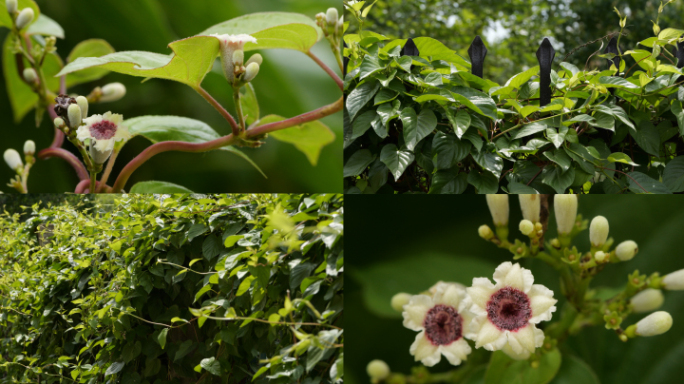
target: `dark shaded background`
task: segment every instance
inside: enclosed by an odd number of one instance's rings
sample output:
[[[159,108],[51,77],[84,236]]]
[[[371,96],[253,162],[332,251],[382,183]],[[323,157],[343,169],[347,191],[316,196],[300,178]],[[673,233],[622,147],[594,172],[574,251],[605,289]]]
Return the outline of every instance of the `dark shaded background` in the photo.
[[[167,43],[196,34],[215,24],[249,13],[272,11],[298,12],[312,17],[332,6],[341,7],[340,1],[331,0],[305,0],[291,1],[269,0],[239,1],[211,0],[196,1],[178,0],[78,0],[60,1],[36,0],[42,11],[64,27],[66,38],[57,42],[58,52],[64,59],[76,44],[90,38],[106,39],[117,51],[140,50],[169,54]],[[336,134],[336,141],[323,148],[317,167],[313,167],[293,145],[279,142],[271,138],[259,149],[243,149],[266,173],[267,179],[240,157],[221,151],[198,154],[171,152],[155,156],[132,175],[126,187],[130,189],[137,181],[158,180],[176,183],[198,192],[334,192],[342,189],[342,114],[338,113],[323,120]],[[269,50],[261,53],[265,59],[260,74],[253,83],[258,93],[261,115],[274,114],[291,117],[333,102],[339,97],[339,90],[331,79],[311,60],[300,52],[284,50]],[[71,88],[69,92],[87,94],[95,87],[118,81],[126,85],[128,92],[122,101],[91,106],[91,113],[103,113],[110,110],[127,118],[145,115],[177,115],[205,121],[222,135],[230,133],[230,127],[215,110],[190,88],[180,83],[156,79],[141,83],[142,78],[112,73],[98,81]],[[9,148],[21,150],[26,139],[34,139],[39,150],[48,146],[52,139],[52,125],[48,118],[37,130],[32,112],[15,126],[3,78],[0,84],[0,153]],[[78,180],[72,169],[61,160],[52,159],[36,163],[29,179],[29,192],[56,192],[73,191]],[[230,111],[234,111],[230,89],[220,71],[208,73],[203,86]],[[135,138],[124,147],[113,173],[114,178],[125,164],[150,144],[143,138]],[[327,41],[323,40],[312,50],[332,68],[337,67]],[[10,191],[5,185],[13,175],[4,162],[0,169],[0,191]],[[6,37],[8,29],[0,29],[0,41]],[[66,148],[74,150],[68,142]]]
[[[457,281],[469,285],[472,277],[485,276],[491,279],[495,267],[502,262],[512,260],[510,253],[480,239],[477,234],[478,226],[485,223],[492,226],[484,196],[434,196],[427,199],[423,196],[402,195],[394,196],[363,196],[349,195],[346,199],[347,222],[346,263],[351,278],[347,280],[346,310],[349,317],[344,331],[354,337],[348,338],[346,360],[346,383],[353,384],[370,382],[364,368],[371,359],[384,359],[393,371],[407,373],[416,365],[408,350],[417,333],[403,327],[401,314],[392,311],[389,302],[392,293],[401,292],[417,293],[428,288],[439,279]],[[628,274],[637,269],[645,275],[658,271],[664,274],[684,267],[684,252],[681,246],[681,233],[684,226],[684,200],[674,196],[647,196],[626,195],[619,198],[607,196],[580,196],[579,211],[586,219],[603,214],[610,222],[610,235],[618,242],[631,239],[638,243],[640,252],[632,261],[608,266],[592,283],[592,287],[606,286],[620,289],[626,283]],[[684,291],[665,292],[665,303],[660,309],[670,312],[674,320],[673,328],[664,335],[621,342],[613,332],[597,325],[571,337],[562,349],[564,359],[569,355],[578,356],[590,365],[603,383],[671,383],[680,381],[682,362],[684,358]],[[521,260],[521,265],[532,270],[536,282],[552,289],[560,300],[552,320],[557,320],[563,303],[557,273],[539,260]],[[521,238],[516,224],[522,219],[517,197],[511,196],[510,239]],[[582,250],[589,249],[588,231],[579,235],[575,244]],[[431,372],[448,370],[453,368],[443,359]],[[623,324],[623,328],[646,316],[637,314],[629,317]],[[549,236],[555,236],[555,218],[552,213]],[[484,269],[486,274],[478,275]]]

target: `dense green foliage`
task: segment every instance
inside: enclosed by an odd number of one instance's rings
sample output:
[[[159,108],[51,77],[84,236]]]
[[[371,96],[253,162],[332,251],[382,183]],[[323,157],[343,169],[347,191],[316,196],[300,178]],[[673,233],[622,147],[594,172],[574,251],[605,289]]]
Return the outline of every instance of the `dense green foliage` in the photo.
[[[614,193],[668,193],[684,191],[684,157],[679,156],[684,126],[682,70],[671,64],[671,53],[684,31],[667,28],[620,55],[620,68],[604,64],[615,55],[603,55],[604,70],[583,70],[569,63],[554,65],[551,73],[552,103],[541,108],[539,104],[539,65],[526,69],[502,84],[471,75],[469,62],[456,52],[431,37],[414,38],[421,57],[401,56],[404,39],[394,40],[368,30],[344,36],[348,47],[345,51],[350,60],[346,78],[345,151],[345,191],[352,193],[462,193],[466,192],[489,193],[563,193],[567,192]]]
[[[342,197],[338,195],[238,195],[204,196],[180,195],[124,195],[113,204],[99,204],[91,212],[80,212],[66,205],[37,209],[27,221],[19,222],[17,214],[0,216],[0,383],[245,383],[334,383],[342,381],[343,237]],[[37,236],[48,236],[49,245],[38,246]]]

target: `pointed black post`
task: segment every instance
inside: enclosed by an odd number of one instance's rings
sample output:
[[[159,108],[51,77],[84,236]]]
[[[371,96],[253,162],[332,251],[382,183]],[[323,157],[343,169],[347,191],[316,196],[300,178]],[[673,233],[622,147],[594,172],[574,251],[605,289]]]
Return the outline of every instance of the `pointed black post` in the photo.
[[[347,72],[348,64],[350,60],[349,57],[343,56],[343,77],[346,77]],[[343,42],[343,49],[347,48],[346,42]]]
[[[487,53],[487,49],[479,35],[474,38],[474,39],[469,48],[468,51],[471,61],[471,73],[476,76],[483,78],[483,64]]]
[[[540,106],[544,106],[550,103],[551,99],[551,81],[550,77],[552,64],[555,56],[555,51],[547,37],[544,39],[540,47],[536,53],[540,67]]]
[[[618,55],[619,53],[617,45],[617,40],[614,36],[609,42],[607,47],[605,48],[604,53],[611,53],[615,55],[616,55],[613,59],[609,59],[609,65],[614,64],[619,74],[620,64],[620,58]]]
[[[677,68],[684,68],[684,42],[678,42],[677,45],[676,56],[678,60],[677,64]],[[678,82],[684,81],[684,76],[680,76],[677,81]],[[684,37],[684,35],[681,36]]]
[[[401,51],[401,56],[419,56],[419,51],[417,47],[411,38],[409,38],[405,44]]]

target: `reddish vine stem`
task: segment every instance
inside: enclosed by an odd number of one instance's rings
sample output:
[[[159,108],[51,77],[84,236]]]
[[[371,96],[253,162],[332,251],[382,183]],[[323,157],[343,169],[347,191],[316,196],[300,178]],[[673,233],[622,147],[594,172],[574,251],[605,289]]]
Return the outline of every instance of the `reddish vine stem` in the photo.
[[[54,128],[55,132],[53,141],[49,148],[61,148],[63,144],[65,136],[63,132],[56,127]],[[49,104],[47,108],[49,114],[51,118],[51,122],[58,117],[57,113],[54,110],[54,104]]]
[[[82,162],[72,153],[62,148],[56,148],[52,147],[41,150],[37,155],[37,158],[42,159],[47,159],[53,157],[61,158],[66,161],[73,167],[77,174],[80,180],[88,180],[89,176],[88,172]]]
[[[603,167],[602,169],[603,169],[620,173],[628,177],[638,186],[643,190],[648,193],[649,191],[636,181],[633,177],[626,173],[622,171],[615,169],[607,168]]]
[[[144,150],[124,167],[117,178],[112,188],[112,193],[120,193],[124,187],[132,173],[149,159],[158,154],[169,151],[192,152],[204,152],[216,149],[233,144],[237,136],[230,134],[211,141],[200,143],[192,143],[176,141],[167,141],[154,144]],[[325,117],[342,110],[343,106],[343,98],[339,98],[336,102],[307,113],[281,121],[263,125],[245,131],[245,138],[251,138],[271,132],[299,125],[306,122],[318,120]]]
[[[320,66],[336,83],[340,89],[340,90],[344,90],[344,85],[342,79],[329,67],[310,51],[306,53],[306,54]]]
[[[216,100],[205,90],[200,86],[193,88],[218,111],[228,122],[231,126],[233,135],[239,135],[239,127],[236,121],[228,111]]]

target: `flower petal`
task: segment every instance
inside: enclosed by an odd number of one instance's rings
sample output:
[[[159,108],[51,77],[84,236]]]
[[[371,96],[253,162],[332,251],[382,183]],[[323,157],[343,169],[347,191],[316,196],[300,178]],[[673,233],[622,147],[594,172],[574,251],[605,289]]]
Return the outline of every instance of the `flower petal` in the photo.
[[[552,317],[552,313],[556,311],[555,305],[558,301],[552,297],[554,292],[542,285],[536,284],[531,287],[529,295],[532,312],[532,316],[529,321],[536,324],[542,321],[549,321]]]
[[[523,349],[521,354],[520,352],[520,354],[514,352],[510,345],[506,344],[502,349],[503,352],[511,358],[515,360],[527,360],[530,356],[532,354],[528,351]]]
[[[115,141],[111,139],[106,139],[104,140],[96,140],[94,145],[97,150],[101,152],[105,152],[110,151],[113,149]],[[93,145],[92,143],[91,141],[91,145]]]
[[[517,341],[517,343],[521,348],[530,352],[534,352],[536,345],[535,334],[533,330],[537,328],[532,324],[529,324],[519,329],[514,332],[510,332],[509,337],[509,343],[513,348],[514,352],[518,354],[522,353],[522,350],[516,348],[516,344],[513,340]]]
[[[465,290],[456,286],[445,286],[444,289],[436,291],[433,297],[434,304],[443,304],[451,306],[457,310],[461,301],[465,295]]]
[[[486,310],[486,305],[495,290],[495,287],[488,278],[473,278],[472,285],[466,289],[468,295],[474,306],[478,307],[483,310]]]
[[[402,314],[404,318],[403,325],[406,327],[415,331],[419,331],[423,329],[423,323],[427,312],[433,305],[432,299],[426,295],[415,295],[410,299],[409,303],[404,306],[404,310]]]
[[[486,349],[491,351],[500,349],[506,341],[505,333],[501,331],[489,321],[485,321],[482,325],[477,334],[476,339],[476,348],[484,347]]]
[[[415,361],[421,361],[425,365],[429,367],[433,366],[441,360],[441,356],[438,347],[432,344],[426,337],[424,331],[417,334],[414,342],[410,348],[410,353],[415,356]]]
[[[444,355],[451,364],[456,366],[461,364],[461,362],[467,360],[467,355],[472,352],[470,345],[462,338],[447,345],[442,345],[438,347],[442,355]]]
[[[533,284],[534,280],[532,273],[528,270],[520,267],[519,263],[513,264],[510,262],[504,262],[497,267],[492,278],[497,282],[497,286],[508,286],[513,287],[527,293]]]

